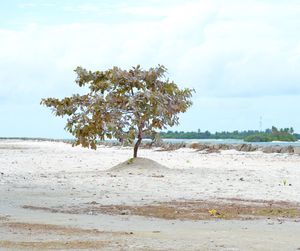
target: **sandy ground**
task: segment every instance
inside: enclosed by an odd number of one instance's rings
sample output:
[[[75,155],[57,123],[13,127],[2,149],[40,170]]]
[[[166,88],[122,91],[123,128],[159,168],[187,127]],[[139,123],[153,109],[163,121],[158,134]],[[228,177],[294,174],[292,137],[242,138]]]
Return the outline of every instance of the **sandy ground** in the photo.
[[[150,168],[138,169],[130,166],[116,170],[109,170],[114,166],[129,159],[132,154],[132,149],[115,147],[111,148],[101,147],[96,151],[71,146],[64,143],[24,141],[0,141],[0,250],[300,250],[300,155],[266,154],[259,152],[248,152],[224,151],[220,153],[203,154],[192,149],[181,149],[171,152],[141,149],[139,155],[163,164],[166,168]]]

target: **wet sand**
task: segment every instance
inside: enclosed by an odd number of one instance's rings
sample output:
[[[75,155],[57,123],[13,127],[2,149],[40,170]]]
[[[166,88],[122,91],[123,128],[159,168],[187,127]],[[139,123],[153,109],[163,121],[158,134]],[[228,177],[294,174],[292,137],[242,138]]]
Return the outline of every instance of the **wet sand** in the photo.
[[[230,150],[219,153],[204,154],[191,149],[181,149],[169,152],[141,149],[140,156],[156,161],[168,168],[146,168],[138,170],[130,167],[116,170],[109,169],[130,158],[132,154],[132,149],[115,147],[111,148],[101,147],[96,151],[71,146],[65,143],[24,141],[0,141],[0,197],[0,250],[299,250],[300,223],[299,219],[300,209],[300,156],[284,154],[266,154],[259,152],[243,153]]]

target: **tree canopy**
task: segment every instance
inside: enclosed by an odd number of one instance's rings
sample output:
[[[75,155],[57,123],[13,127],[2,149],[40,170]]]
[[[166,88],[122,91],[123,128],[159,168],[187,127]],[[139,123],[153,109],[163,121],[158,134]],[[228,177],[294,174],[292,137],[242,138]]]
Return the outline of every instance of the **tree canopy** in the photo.
[[[75,145],[80,145],[96,149],[98,139],[102,140],[115,138],[124,143],[132,143],[137,139],[134,149],[134,157],[137,157],[137,151],[144,135],[154,135],[156,131],[179,123],[179,119],[178,114],[184,112],[192,105],[191,98],[194,90],[188,88],[180,89],[176,84],[165,77],[167,70],[164,66],[160,65],[154,68],[147,70],[143,70],[139,65],[129,70],[123,70],[117,67],[104,71],[89,71],[81,67],[77,67],[75,71],[77,75],[76,83],[81,87],[88,87],[88,93],[83,95],[76,94],[62,99],[52,98],[42,99],[41,104],[51,107],[56,116],[68,116],[66,130],[76,137]]]

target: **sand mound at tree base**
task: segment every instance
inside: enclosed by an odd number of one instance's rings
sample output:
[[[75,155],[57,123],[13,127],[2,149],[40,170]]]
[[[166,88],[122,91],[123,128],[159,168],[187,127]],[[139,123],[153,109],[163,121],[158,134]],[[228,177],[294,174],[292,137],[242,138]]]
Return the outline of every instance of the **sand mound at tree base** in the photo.
[[[153,160],[145,158],[132,158],[111,168],[110,171],[129,171],[127,170],[134,171],[160,171],[167,170],[169,169],[165,166],[164,166]]]

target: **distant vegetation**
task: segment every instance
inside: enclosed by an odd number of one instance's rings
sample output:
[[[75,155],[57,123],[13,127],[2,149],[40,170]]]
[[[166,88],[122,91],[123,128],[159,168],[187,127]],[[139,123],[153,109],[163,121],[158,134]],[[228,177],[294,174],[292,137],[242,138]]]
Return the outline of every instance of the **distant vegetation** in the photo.
[[[201,132],[199,128],[197,132],[191,131],[193,132],[173,131],[161,132],[160,137],[164,139],[239,139],[244,140],[248,142],[259,142],[282,141],[295,141],[300,138],[300,134],[295,134],[293,128],[285,128],[277,129],[274,125],[271,129],[267,129],[264,131],[255,130],[239,131],[228,132],[226,131],[212,133],[208,131]]]
[[[263,133],[253,134],[255,135],[250,135],[244,138],[245,141],[250,142],[262,142],[281,141],[296,141],[297,139],[298,138],[294,135],[294,131],[293,128],[287,128],[277,129],[277,128],[273,126],[271,130],[270,129],[267,131]]]

